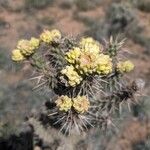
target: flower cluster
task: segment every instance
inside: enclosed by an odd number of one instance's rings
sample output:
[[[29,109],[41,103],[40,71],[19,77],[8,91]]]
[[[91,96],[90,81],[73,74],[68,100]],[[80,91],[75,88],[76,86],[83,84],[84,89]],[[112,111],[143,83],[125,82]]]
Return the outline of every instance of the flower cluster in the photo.
[[[84,113],[87,112],[90,106],[90,102],[89,101],[86,97],[87,96],[78,96],[74,98],[72,98],[72,99],[67,96],[61,95],[63,96],[61,96],[57,99],[55,103],[56,103],[56,105],[59,109],[60,111],[64,111],[66,112],[70,110],[72,107],[76,112],[80,113]]]
[[[128,60],[126,61],[122,62],[124,61],[118,62],[117,67],[117,71],[121,73],[127,73],[133,70],[134,68],[134,64],[130,61]]]
[[[48,44],[51,44],[53,42],[57,42],[60,38],[61,40],[61,34],[59,30],[53,29],[55,30],[49,31],[50,30],[45,30],[43,31],[45,32],[41,33],[40,38],[40,40]]]
[[[67,77],[69,85],[73,87],[77,85],[82,81],[82,77],[78,75],[78,74],[75,70],[75,69],[71,64],[70,66],[66,66],[66,68],[62,70],[61,69],[61,73]]]
[[[29,40],[23,39],[18,41],[17,48],[12,51],[12,60],[17,62],[20,61],[21,61],[30,56],[34,53],[35,53],[35,50],[39,48],[40,44],[40,42],[43,42],[51,44],[52,42],[56,42],[61,39],[61,34],[59,30],[53,29],[55,30],[48,31],[50,30],[44,30],[41,34],[39,39],[33,37]]]
[[[93,53],[89,51],[85,50],[85,51],[83,50],[80,56],[77,60],[77,62],[75,66],[78,70],[79,70],[80,74],[87,75],[94,73],[97,65],[97,60],[99,55],[98,55],[95,53]]]
[[[98,56],[102,50],[102,46],[96,41],[93,38],[89,37],[87,38],[82,38],[80,42],[79,41],[79,46],[77,47],[75,47],[68,52],[66,53],[66,57],[65,57],[68,62],[72,64],[74,64],[75,67],[81,71],[87,73],[91,72],[91,70],[93,70],[96,65],[96,60],[98,57]]]
[[[95,74],[106,75],[112,72],[112,60],[109,55],[106,55],[102,53],[102,49],[103,49],[101,44],[93,39],[94,38],[88,37],[86,38],[82,38],[80,42],[78,47],[74,47],[66,53],[66,57],[65,58],[69,64],[71,64],[75,69],[73,70],[76,70],[81,78],[83,78],[83,76],[87,76],[90,74]],[[79,81],[78,85],[80,83]],[[70,86],[72,86],[71,84]],[[76,84],[77,86],[77,83]]]
[[[35,52],[35,48],[36,50],[39,46],[39,40],[35,38],[31,38],[30,42],[29,40],[20,40],[18,43],[17,47],[21,52],[24,56],[29,56]]]
[[[33,54],[38,47],[39,47],[40,43],[39,39],[32,37],[31,40],[27,40],[23,39],[19,41],[18,40],[17,48],[12,51],[12,60],[15,61],[21,61],[23,60],[27,57]]]

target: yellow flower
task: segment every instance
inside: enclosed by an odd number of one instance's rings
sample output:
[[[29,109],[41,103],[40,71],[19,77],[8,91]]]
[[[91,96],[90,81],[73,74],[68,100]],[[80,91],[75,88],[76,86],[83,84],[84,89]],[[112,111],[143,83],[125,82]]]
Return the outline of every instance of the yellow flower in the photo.
[[[30,41],[30,45],[34,47],[34,49],[37,49],[39,47],[40,41],[39,39],[32,37]]]
[[[97,60],[97,65],[96,72],[99,74],[106,75],[112,72],[112,61],[109,55],[100,54],[98,59]]]
[[[98,55],[94,53],[88,52],[82,52],[80,56],[77,61],[76,67],[80,72],[82,74],[86,73],[85,74],[93,73],[95,71],[96,63],[96,62]]]
[[[83,113],[88,111],[90,104],[89,100],[85,97],[87,96],[78,96],[75,98],[73,98],[73,106],[76,111],[80,113]]]
[[[99,42],[94,40],[93,38],[89,37],[85,38],[82,38],[79,44],[80,46],[84,51],[85,52],[89,52],[97,54],[101,52],[102,51],[102,47]]]
[[[60,39],[61,39],[61,34],[59,30],[53,29],[55,30],[50,31],[48,30],[44,30],[44,32],[40,35],[40,39],[44,42],[47,43],[51,43]]]
[[[22,54],[19,49],[14,49],[12,52],[12,56],[11,56],[13,61],[21,61],[25,59],[25,58]]]
[[[52,39],[51,32],[49,30],[45,30],[41,33],[40,38],[41,40],[46,43],[51,43]]]
[[[59,30],[55,29],[54,29],[51,31],[52,39],[57,41],[57,40],[61,39],[61,32]]]
[[[62,95],[62,96],[59,97],[56,101],[57,102],[55,102],[57,107],[58,107],[60,111],[64,111],[67,112],[70,108],[71,110],[72,105],[72,101],[71,98],[70,98],[67,96]]]
[[[65,59],[70,63],[74,64],[79,56],[80,56],[81,52],[80,48],[76,47],[73,48],[73,49],[66,53],[66,55]]]
[[[82,77],[80,76],[79,75],[75,70],[75,69],[72,65],[70,66],[65,66],[67,67],[60,72],[68,78],[68,84],[73,87],[74,87],[79,84],[80,84],[81,80],[82,82]]]
[[[30,41],[26,40],[23,39],[23,40],[18,41],[17,49],[19,49],[23,55],[28,56],[29,56],[35,52],[35,48],[31,45]]]
[[[134,65],[131,61],[127,60],[128,61],[120,62],[117,64],[117,71],[121,73],[127,73],[133,70],[134,69]]]

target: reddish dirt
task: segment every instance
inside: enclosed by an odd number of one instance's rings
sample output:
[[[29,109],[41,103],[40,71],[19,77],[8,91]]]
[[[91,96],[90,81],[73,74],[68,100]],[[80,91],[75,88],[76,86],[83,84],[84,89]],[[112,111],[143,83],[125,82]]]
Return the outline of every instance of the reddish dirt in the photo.
[[[147,121],[147,120],[140,122],[141,121],[136,119],[132,118],[134,119],[128,121],[125,125],[124,129],[120,135],[117,135],[119,136],[115,139],[115,143],[113,138],[112,143],[111,142],[109,143],[107,148],[105,149],[110,150],[114,149],[117,150],[133,150],[133,145],[145,140],[146,140],[150,133],[150,122]]]

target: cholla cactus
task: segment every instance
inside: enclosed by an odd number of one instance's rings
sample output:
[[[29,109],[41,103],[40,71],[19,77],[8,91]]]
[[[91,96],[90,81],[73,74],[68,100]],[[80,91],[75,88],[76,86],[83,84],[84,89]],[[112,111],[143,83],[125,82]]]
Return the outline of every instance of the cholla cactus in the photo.
[[[135,84],[129,85],[123,75],[133,70],[134,66],[132,62],[128,60],[125,60],[118,55],[122,48],[124,41],[119,42],[111,37],[109,42],[105,46],[90,37],[85,38],[81,38],[81,40],[77,40],[62,36],[61,32],[57,30],[47,31],[49,30],[44,30],[39,39],[35,38],[31,38],[31,40],[19,40],[17,47],[12,53],[12,60],[17,62],[20,61],[28,60],[39,75],[32,79],[37,79],[37,84],[35,88],[39,88],[43,86],[48,86],[55,94],[55,96],[51,98],[52,107],[48,108],[49,115],[47,114],[50,120],[50,125],[59,128],[59,130],[67,134],[73,131],[81,132],[91,128],[92,127],[107,127],[108,123],[111,124],[111,114],[116,110],[120,109],[123,102],[129,104],[134,98],[134,94],[138,89],[137,85],[135,89]]]

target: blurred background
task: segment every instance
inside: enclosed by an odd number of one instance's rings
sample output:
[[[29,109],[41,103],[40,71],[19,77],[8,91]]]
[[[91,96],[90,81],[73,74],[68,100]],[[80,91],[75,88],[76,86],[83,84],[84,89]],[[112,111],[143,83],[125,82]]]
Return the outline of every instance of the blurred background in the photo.
[[[32,91],[33,84],[28,80],[31,76],[32,71],[29,65],[21,64],[23,65],[13,63],[10,58],[11,52],[15,47],[18,40],[22,38],[29,38],[33,36],[37,37],[45,29],[52,29],[56,28],[66,35],[78,37],[79,36],[91,36],[96,40],[101,41],[105,38],[108,39],[111,35],[115,36],[119,35],[120,37],[127,38],[126,42],[125,49],[130,51],[129,57],[134,63],[136,67],[134,73],[129,74],[131,79],[140,78],[144,80],[146,84],[142,92],[142,96],[138,98],[140,105],[134,105],[131,112],[127,109],[123,112],[122,116],[117,118],[114,129],[104,134],[96,131],[91,131],[86,139],[79,142],[74,150],[150,150],[150,141],[149,137],[150,133],[150,95],[150,68],[150,0],[0,0],[0,138],[7,138],[12,134],[16,134],[19,125],[31,111],[33,111],[38,108],[47,100],[49,100],[50,96],[49,92],[37,91]]]

